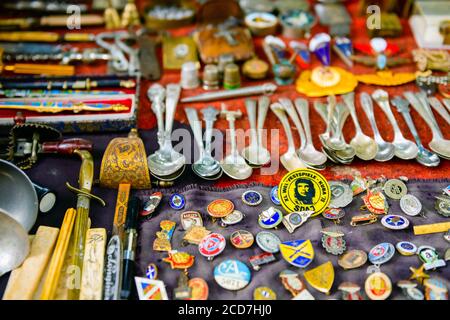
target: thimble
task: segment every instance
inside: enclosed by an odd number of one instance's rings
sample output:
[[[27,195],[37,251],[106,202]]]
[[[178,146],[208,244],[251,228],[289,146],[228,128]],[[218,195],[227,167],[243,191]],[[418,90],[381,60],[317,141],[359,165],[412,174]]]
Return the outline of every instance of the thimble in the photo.
[[[225,67],[226,65],[234,62],[234,58],[233,55],[228,53],[229,54],[223,54],[219,55],[218,62],[218,67],[219,75],[220,79],[223,79]]]
[[[224,82],[223,84],[225,89],[234,89],[240,87],[240,81],[241,83],[239,67],[236,64],[232,63],[226,65],[224,75]]]
[[[213,64],[209,64],[204,67],[203,76],[203,88],[206,90],[211,90],[218,89],[219,87],[219,75],[218,68],[217,66]]]
[[[198,64],[195,62],[186,62],[182,64],[181,77],[181,87],[184,89],[193,89],[198,87],[200,83],[199,79]]]

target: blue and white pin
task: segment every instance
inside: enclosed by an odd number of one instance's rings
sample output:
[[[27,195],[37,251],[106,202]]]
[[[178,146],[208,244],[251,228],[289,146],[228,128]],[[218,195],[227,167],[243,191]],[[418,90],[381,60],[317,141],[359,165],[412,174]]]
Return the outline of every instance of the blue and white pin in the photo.
[[[271,189],[270,194],[270,198],[273,204],[274,203],[275,205],[279,205],[281,204],[280,200],[278,196],[278,186],[275,186]]]
[[[176,193],[170,196],[169,203],[170,207],[176,210],[180,210],[184,208],[186,203],[185,197],[182,194]]]
[[[151,280],[156,280],[158,275],[158,270],[156,265],[152,263],[150,264],[149,264],[146,270],[146,277]]]
[[[242,195],[242,201],[246,204],[250,206],[255,206],[259,205],[262,201],[263,200],[263,196],[258,192],[254,190],[247,190],[249,191],[245,191]]]

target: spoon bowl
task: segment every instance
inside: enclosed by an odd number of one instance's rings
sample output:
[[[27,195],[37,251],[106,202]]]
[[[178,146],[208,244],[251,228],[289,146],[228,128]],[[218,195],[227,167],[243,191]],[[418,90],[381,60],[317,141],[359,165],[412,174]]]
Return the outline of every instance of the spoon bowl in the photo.
[[[364,134],[360,132],[350,141],[350,144],[354,149],[357,157],[363,160],[370,160],[374,159],[378,152],[378,147],[376,142],[371,138]]]
[[[148,157],[148,166],[151,173],[157,176],[169,176],[175,173],[184,167],[186,160],[184,155],[182,155],[174,150],[171,151],[170,157],[166,158],[159,152],[156,152]]]
[[[253,168],[246,163],[245,159],[240,156],[241,155],[237,154],[231,154],[224,158],[220,165],[225,174],[234,179],[239,180],[244,180],[248,178],[252,175]]]
[[[169,175],[165,176],[160,176],[156,175],[151,172],[150,172],[153,176],[159,180],[167,182],[173,181],[177,179],[184,173],[185,169],[186,166],[184,166],[177,171]]]
[[[440,139],[437,138],[432,140],[429,144],[430,149],[439,155],[446,159],[450,158],[450,140]]]
[[[434,167],[439,165],[440,163],[440,159],[438,155],[434,153],[430,152],[430,151],[422,147],[423,148],[419,148],[419,152],[416,158],[416,161],[425,166],[430,167]]]
[[[29,253],[30,247],[28,235],[23,226],[10,216],[0,211],[0,277],[4,274],[20,266]]]
[[[250,165],[253,165],[258,167],[263,166],[269,163],[271,159],[271,157],[270,153],[267,149],[260,147],[256,145],[249,145],[249,146],[243,149],[242,151],[242,155],[247,161]]]

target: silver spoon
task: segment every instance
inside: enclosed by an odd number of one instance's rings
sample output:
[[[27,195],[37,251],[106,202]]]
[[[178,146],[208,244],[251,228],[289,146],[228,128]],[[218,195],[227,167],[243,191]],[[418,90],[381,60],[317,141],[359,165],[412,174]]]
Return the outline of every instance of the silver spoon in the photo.
[[[450,158],[450,140],[443,139],[443,135],[437,123],[429,106],[426,98],[426,94],[419,93],[415,94],[412,92],[405,92],[404,94],[407,99],[414,108],[422,117],[430,128],[432,132],[432,139],[429,143],[429,148],[443,158],[447,159]]]
[[[418,146],[419,150],[416,160],[421,164],[425,166],[432,167],[438,166],[440,164],[440,160],[438,156],[427,149],[423,145],[416,129],[410,113],[409,105],[408,101],[404,99],[397,95],[391,102],[396,107],[398,112],[401,113],[411,132]]]
[[[264,159],[265,164],[269,163],[271,157],[270,153],[267,148],[264,147],[262,140],[262,134],[264,129],[264,125],[267,115],[270,104],[270,97],[263,95],[258,100],[258,109],[257,130],[258,148],[261,159]]]
[[[413,142],[409,140],[405,139],[399,127],[390,107],[389,102],[389,97],[387,92],[383,90],[379,89],[372,93],[372,97],[388,118],[394,130],[394,139],[392,143],[395,148],[395,156],[401,159],[408,160],[416,158],[419,151],[417,145]]]
[[[279,100],[278,100],[284,108],[284,109],[289,117],[293,122],[296,127],[297,130],[300,138],[300,146],[297,150],[297,154],[298,154],[300,158],[300,152],[303,148],[305,146],[306,140],[304,130],[299,117],[293,103],[292,102],[289,98],[279,98]]]
[[[375,155],[375,160],[382,162],[390,160],[394,157],[395,153],[395,148],[393,144],[385,141],[382,137],[377,127],[373,110],[373,106],[371,96],[365,92],[360,95],[360,101],[363,108],[370,122],[372,129],[374,133],[374,138],[378,146],[378,152],[376,156]]]
[[[0,211],[0,277],[6,273],[19,267],[28,255],[30,248],[29,238],[26,231],[22,225],[8,215]]]
[[[439,100],[438,98],[434,97],[428,97],[428,101],[431,106],[435,111],[439,113],[439,115],[448,123],[446,124],[450,124],[450,116],[447,110],[446,109]]]
[[[149,169],[152,174],[159,177],[171,176],[182,168],[185,164],[185,157],[174,150],[173,150],[171,142],[171,134],[174,115],[180,92],[178,85],[167,85],[168,90],[166,91],[160,84],[154,84],[149,89],[147,93],[149,98],[152,102],[152,109],[157,118],[158,128],[157,138],[158,138],[159,149],[147,158]],[[167,95],[166,123],[164,125],[164,112],[166,107],[163,101],[164,98]]]
[[[327,126],[326,131],[322,134],[318,135],[323,145],[325,145],[328,149],[335,150],[342,150],[345,148],[345,144],[339,139],[335,136],[331,134],[331,125],[336,106],[337,104],[336,99],[334,95],[330,96],[328,96],[327,117],[327,122],[326,120]]]
[[[253,169],[247,163],[244,158],[240,156],[237,150],[236,142],[235,123],[235,119],[241,117],[242,113],[241,111],[228,111],[223,104],[221,114],[225,116],[229,124],[230,135],[231,143],[231,149],[230,154],[223,159],[220,164],[224,173],[230,177],[237,180],[244,180],[248,178],[252,175]]]
[[[354,103],[354,92],[351,92],[342,96],[345,104],[349,110],[353,121],[355,126],[356,133],[350,142],[350,144],[355,150],[357,157],[363,160],[373,160],[378,152],[378,147],[375,141],[371,138],[363,133],[357,118],[356,113],[356,109]]]
[[[288,142],[288,149],[286,153],[280,156],[280,160],[283,165],[286,169],[286,170],[290,171],[302,168],[306,168],[306,166],[303,162],[298,156],[295,151],[295,146],[289,122],[284,110],[283,106],[279,103],[273,103],[270,107],[282,124],[286,133],[287,138]]]
[[[260,148],[258,141],[258,132],[256,124],[256,112],[257,104],[256,100],[250,99],[246,99],[245,102],[247,112],[250,124],[250,130],[251,138],[250,145],[242,150],[241,154],[251,165],[260,166],[264,165],[270,162],[270,153],[264,148]]]
[[[316,150],[313,144],[312,140],[310,124],[309,117],[309,108],[307,99],[298,98],[294,102],[297,111],[300,116],[302,122],[304,127],[305,133],[305,143],[303,149],[298,154],[301,160],[308,164],[319,167],[323,166],[327,162],[327,157],[323,153]]]

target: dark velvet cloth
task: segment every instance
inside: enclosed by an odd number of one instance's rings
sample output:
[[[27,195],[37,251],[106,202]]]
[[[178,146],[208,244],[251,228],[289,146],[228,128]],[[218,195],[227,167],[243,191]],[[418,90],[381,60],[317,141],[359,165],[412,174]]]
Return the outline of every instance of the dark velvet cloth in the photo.
[[[264,266],[257,272],[252,271],[253,279],[249,286],[238,292],[227,291],[219,287],[213,279],[213,267],[225,259],[233,257],[241,260],[246,263],[249,256],[261,252],[255,243],[251,248],[244,250],[233,249],[229,241],[224,253],[210,263],[198,253],[196,246],[190,245],[185,248],[180,247],[181,239],[183,235],[179,219],[179,213],[169,207],[168,202],[169,197],[175,190],[162,189],[164,197],[158,216],[142,225],[139,236],[138,271],[142,275],[147,264],[154,261],[160,269],[160,278],[166,282],[170,298],[179,276],[179,270],[170,270],[170,266],[161,260],[166,254],[152,251],[152,244],[161,219],[171,219],[177,222],[177,226],[172,243],[174,249],[185,250],[196,255],[195,265],[190,271],[190,277],[200,276],[206,279],[210,287],[210,299],[251,299],[254,288],[261,285],[267,285],[275,291],[280,299],[288,299],[291,295],[282,287],[277,274],[287,268],[301,272],[303,271],[292,267],[277,254],[277,262]],[[40,157],[39,163],[26,172],[33,182],[51,188],[57,192],[57,204],[48,214],[40,214],[30,234],[34,234],[39,225],[60,227],[67,208],[76,207],[76,196],[65,187],[66,180],[76,187],[81,163],[77,156],[47,156]],[[237,208],[246,213],[246,218],[240,224],[223,229],[217,226],[213,226],[209,220],[205,219],[208,229],[221,232],[228,238],[232,231],[239,228],[251,230],[254,234],[260,229],[257,224],[257,213],[269,206],[268,187],[254,187],[263,193],[265,199],[260,206],[253,208],[243,205],[240,199],[242,192],[249,188],[245,185],[235,189],[223,189],[221,193],[203,189],[212,186],[213,182],[202,180],[193,173],[188,165],[183,175],[177,182],[177,189],[180,190],[191,184],[201,185],[202,190],[192,188],[184,193],[187,198],[186,210],[195,209],[206,215],[206,205],[213,199],[220,197],[232,200]],[[410,228],[406,231],[389,231],[379,224],[352,229],[348,224],[352,215],[357,214],[362,199],[356,198],[344,221],[348,249],[358,248],[368,251],[375,244],[385,241],[395,242],[403,240],[412,240],[416,245],[427,244],[437,247],[442,256],[448,246],[443,239],[442,234],[414,237]],[[316,257],[308,269],[328,260],[332,261],[336,268],[336,277],[333,292],[337,291],[337,285],[344,280],[351,280],[363,286],[366,267],[352,271],[342,271],[336,264],[337,258],[325,252],[319,243],[321,227],[331,225],[329,221],[317,218],[310,221],[291,235],[282,227],[276,232],[282,240],[295,239],[311,239],[316,249]],[[421,199],[428,214],[428,218],[410,218],[412,224],[428,223],[446,220],[435,213],[433,196],[449,183],[448,179],[444,181],[412,181],[408,183],[409,190]],[[108,205],[104,208],[92,200],[90,215],[93,227],[102,227],[107,229],[109,238],[111,234],[117,190],[101,188],[95,185],[92,192],[104,199]],[[397,254],[392,261],[381,268],[395,281],[409,277],[409,266],[419,267],[420,263],[418,257],[404,257]],[[94,141],[93,153],[95,168],[95,177],[98,178],[103,153],[110,140],[116,136],[126,136],[126,132],[112,136],[111,134],[85,134],[76,136]],[[156,129],[140,131],[148,155],[157,149]],[[450,279],[449,266],[429,274]],[[9,273],[0,278],[0,297],[8,281]],[[392,205],[391,213],[400,213],[397,201],[390,201]],[[330,298],[310,288],[311,293],[317,298]],[[174,128],[187,125],[176,123]],[[134,192],[142,195],[142,191]],[[67,134],[66,138],[73,137]],[[400,293],[396,290],[396,296]]]
[[[281,253],[275,254],[277,261],[265,265],[258,271],[253,271],[248,260],[250,256],[262,253],[255,242],[249,249],[235,249],[228,240],[233,231],[241,229],[247,230],[255,234],[263,230],[257,223],[259,212],[273,205],[270,199],[270,186],[237,186],[220,190],[216,188],[192,185],[179,190],[167,190],[155,217],[141,223],[139,233],[137,269],[138,275],[145,276],[145,269],[149,263],[155,263],[159,269],[159,278],[165,282],[169,297],[173,297],[173,290],[177,285],[180,270],[173,270],[162,259],[168,256],[165,252],[153,251],[152,247],[161,220],[171,220],[177,223],[171,242],[172,249],[186,252],[195,255],[195,262],[193,267],[189,269],[189,276],[205,278],[209,286],[209,299],[231,299],[246,300],[253,299],[253,290],[260,286],[269,286],[277,295],[278,299],[291,299],[291,295],[283,286],[279,278],[279,273],[286,268],[301,274],[328,261],[332,261],[335,272],[335,280],[329,297],[307,285],[309,291],[317,299],[340,299],[340,293],[337,288],[343,281],[351,281],[361,286],[364,293],[364,283],[367,276],[367,267],[371,265],[369,261],[361,268],[346,271],[337,265],[337,256],[327,253],[321,244],[321,228],[335,225],[321,216],[311,219],[291,234],[281,224],[277,230],[272,230],[283,241],[301,239],[311,239],[316,253],[313,262],[305,269],[294,267],[282,258]],[[380,222],[370,225],[354,227],[349,225],[351,217],[359,213],[359,208],[363,203],[360,196],[356,196],[349,207],[345,208],[346,214],[339,227],[344,231],[347,250],[360,249],[369,252],[372,247],[382,242],[389,242],[394,245],[401,241],[412,241],[416,246],[429,245],[436,247],[442,259],[446,249],[450,246],[444,239],[442,233],[418,236],[413,235],[412,225],[450,221],[434,210],[434,196],[441,193],[442,188],[448,185],[448,181],[425,182],[421,181],[411,181],[407,184],[410,193],[415,195],[422,200],[426,217],[408,217],[411,226],[405,230],[395,231],[385,228]],[[223,253],[209,261],[198,252],[198,246],[194,245],[182,246],[182,239],[185,233],[180,222],[180,212],[194,210],[202,213],[205,226],[211,231],[221,233],[228,241]],[[252,280],[248,286],[238,291],[230,291],[222,288],[214,281],[213,268],[226,259],[237,259],[247,264],[252,271]],[[405,299],[401,291],[396,285],[397,281],[408,279],[411,273],[408,267],[418,267],[422,264],[418,256],[403,256],[396,251],[394,257],[385,264],[381,265],[381,271],[387,274],[392,281],[394,290],[390,299]],[[239,224],[222,228],[217,222],[213,223],[207,214],[206,207],[213,199],[224,198],[232,200],[236,209],[245,213],[245,218]],[[260,205],[253,207],[244,204],[241,199],[242,192],[251,189],[258,190],[265,198]],[[170,194],[176,191],[182,193],[186,199],[186,207],[180,211],[172,209],[169,205]],[[431,276],[445,280],[447,287],[450,287],[450,267],[448,266],[427,273]],[[399,201],[389,200],[391,213],[404,215],[399,206]]]

